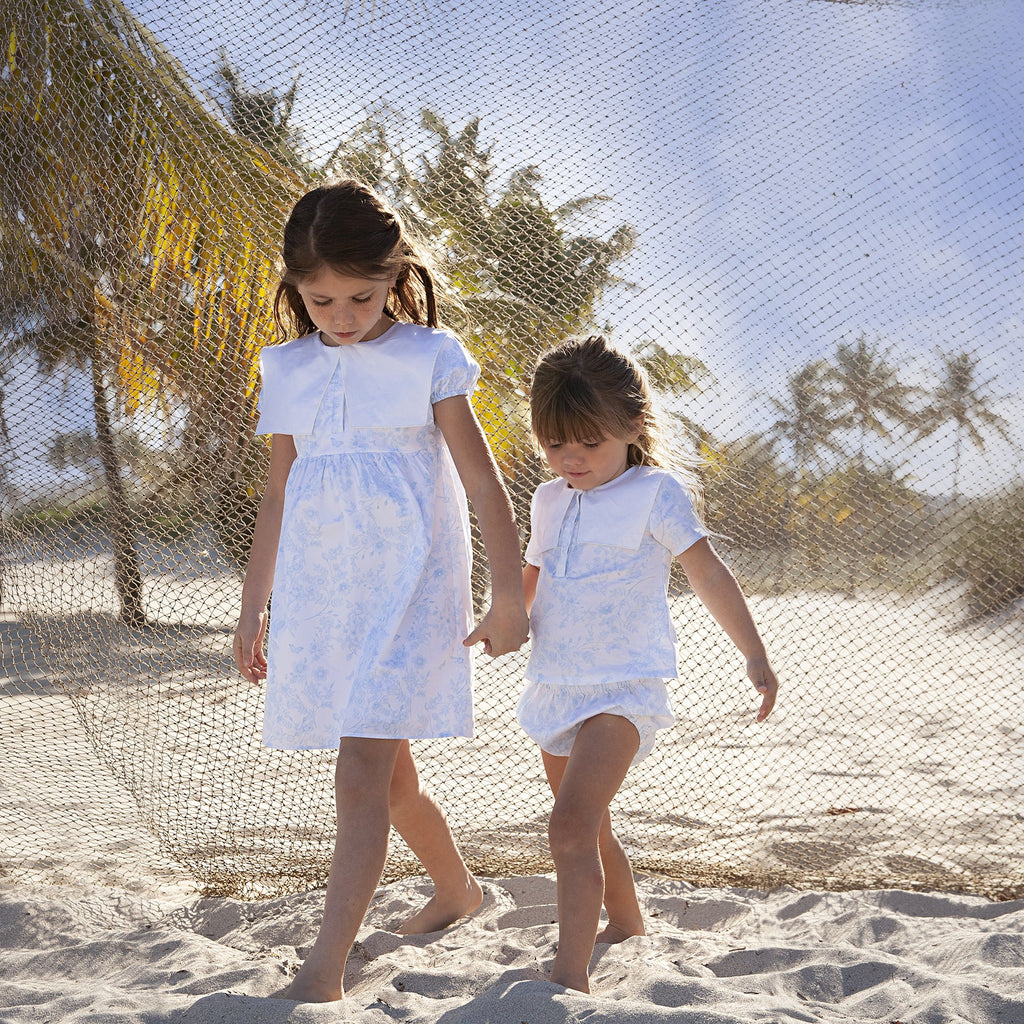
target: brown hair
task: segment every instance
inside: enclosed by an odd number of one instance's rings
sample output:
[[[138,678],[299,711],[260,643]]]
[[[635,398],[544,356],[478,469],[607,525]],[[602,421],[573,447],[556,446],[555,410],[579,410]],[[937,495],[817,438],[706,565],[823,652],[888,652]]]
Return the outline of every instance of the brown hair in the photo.
[[[286,315],[295,331],[303,336],[316,330],[296,286],[327,267],[342,275],[375,279],[395,277],[395,283],[389,291],[384,310],[391,318],[434,327],[438,326],[435,274],[424,251],[412,238],[396,212],[372,189],[355,180],[345,180],[309,191],[295,205],[284,227],[283,258],[285,269],[274,299],[274,318],[282,335],[291,334],[285,321]]]
[[[628,445],[627,464],[668,468],[684,476],[699,507],[701,486],[694,470],[698,462],[684,458],[671,449],[663,434],[646,374],[634,357],[613,348],[602,335],[567,340],[542,355],[535,368],[530,395],[531,429],[539,444],[564,442],[581,443],[611,437],[621,438],[632,437],[641,419],[639,436]]]

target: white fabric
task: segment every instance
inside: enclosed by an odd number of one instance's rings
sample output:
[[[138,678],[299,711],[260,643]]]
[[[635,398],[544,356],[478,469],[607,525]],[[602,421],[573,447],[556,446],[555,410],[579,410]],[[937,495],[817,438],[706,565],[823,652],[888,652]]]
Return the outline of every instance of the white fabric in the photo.
[[[657,730],[671,727],[675,721],[665,681],[661,679],[639,679],[600,685],[571,685],[528,682],[515,710],[522,728],[544,751],[555,756],[568,757],[582,725],[589,719],[601,714],[611,714],[627,718],[639,733],[639,747],[631,762],[631,766],[639,764],[654,748]]]
[[[420,426],[431,422],[431,370],[437,352],[447,333],[411,324],[396,323],[381,337],[352,346],[329,346],[322,343],[319,332],[262,350],[260,357],[261,378],[274,381],[274,387],[262,389],[258,403],[259,418],[255,433],[310,434],[331,377],[342,357],[346,360],[347,417],[351,426]]]
[[[547,683],[601,684],[636,678],[668,678],[677,675],[676,638],[666,596],[672,558],[706,535],[685,483],[673,473],[652,467],[633,467],[606,484],[590,490],[573,490],[562,478],[540,485],[531,505],[531,535],[526,554],[527,562],[540,567],[536,598],[531,613],[532,650],[525,674],[530,681]]]
[[[471,392],[480,369],[451,334],[399,323],[375,341],[327,348],[334,366],[324,382],[295,363],[297,354],[310,354],[317,374],[328,364],[307,341],[265,352],[261,424],[274,433],[292,430],[297,452],[289,474],[272,601],[263,737],[265,745],[285,749],[333,749],[340,737],[421,738],[473,734],[471,657],[461,642],[472,628],[469,576],[471,550],[465,494],[440,431],[433,424],[432,405],[442,399]],[[309,412],[291,405],[299,400],[315,402],[314,417],[304,432]],[[273,375],[285,366],[299,381]]]

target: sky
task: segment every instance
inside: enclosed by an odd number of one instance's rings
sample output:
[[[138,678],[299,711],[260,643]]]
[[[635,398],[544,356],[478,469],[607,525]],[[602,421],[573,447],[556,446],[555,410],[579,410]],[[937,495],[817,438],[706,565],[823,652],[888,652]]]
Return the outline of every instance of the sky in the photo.
[[[863,335],[887,352],[910,383],[931,383],[942,352],[973,351],[1013,436],[972,457],[964,489],[982,493],[1021,473],[1024,442],[1024,104],[1024,5],[1017,0],[916,0],[845,3],[828,0],[579,0],[575,2],[424,0],[333,3],[322,0],[206,0],[189,8],[172,0],[129,0],[128,6],[180,61],[200,88],[216,93],[214,74],[222,48],[251,84],[283,88],[300,76],[294,118],[318,158],[373,111],[415,152],[422,141],[417,115],[429,107],[456,129],[477,116],[500,176],[520,166],[537,165],[550,204],[594,193],[611,197],[580,230],[600,234],[626,222],[638,229],[637,250],[617,269],[628,284],[609,291],[601,311],[620,345],[654,342],[703,359],[717,383],[687,400],[688,412],[724,438],[765,429],[774,418],[770,398],[783,396],[786,380],[799,366]],[[922,489],[940,492],[950,486],[950,435],[941,433],[906,466]]]

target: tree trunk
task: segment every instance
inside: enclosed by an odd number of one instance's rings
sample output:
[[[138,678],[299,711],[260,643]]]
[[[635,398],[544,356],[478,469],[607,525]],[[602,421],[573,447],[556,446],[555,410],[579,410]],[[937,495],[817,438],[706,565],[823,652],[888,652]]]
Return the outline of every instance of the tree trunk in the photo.
[[[128,505],[120,473],[120,465],[105,392],[100,350],[96,343],[91,361],[92,367],[93,401],[98,446],[108,493],[108,519],[113,548],[115,585],[120,601],[120,619],[127,627],[140,628],[147,624],[142,599],[142,578],[129,517]]]
[[[780,595],[783,591],[792,559],[792,554],[794,546],[792,530],[793,508],[793,489],[787,482],[786,493],[782,511],[781,536],[781,549],[780,565],[776,574],[773,588],[776,595]]]
[[[959,508],[960,500],[959,486],[962,443],[961,429],[958,424],[955,434],[953,468],[952,496],[954,510]]]

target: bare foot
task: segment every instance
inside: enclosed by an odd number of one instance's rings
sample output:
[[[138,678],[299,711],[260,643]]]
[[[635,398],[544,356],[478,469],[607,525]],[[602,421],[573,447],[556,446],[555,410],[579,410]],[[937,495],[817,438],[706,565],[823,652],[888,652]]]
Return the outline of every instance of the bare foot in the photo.
[[[423,908],[404,921],[396,930],[398,934],[408,935],[428,933],[446,928],[462,917],[474,912],[482,903],[483,893],[475,878],[470,875],[465,885],[457,891],[435,894]]]
[[[306,970],[305,963],[299,970],[295,978],[283,989],[273,994],[272,998],[293,1000],[297,1002],[319,1003],[341,1000],[344,996],[342,985],[336,981],[332,982],[313,976],[313,970]]]
[[[641,918],[636,924],[613,922],[609,922],[605,928],[596,935],[596,943],[616,944],[634,936],[646,935],[645,927]]]
[[[279,991],[272,994],[271,998],[291,1000],[306,1003],[314,1003],[338,1001],[344,998],[344,992],[339,989],[329,989],[312,986],[298,985],[294,982]]]
[[[564,976],[557,967],[553,967],[548,980],[563,987],[590,994],[589,978],[585,970],[580,976],[568,971]]]

